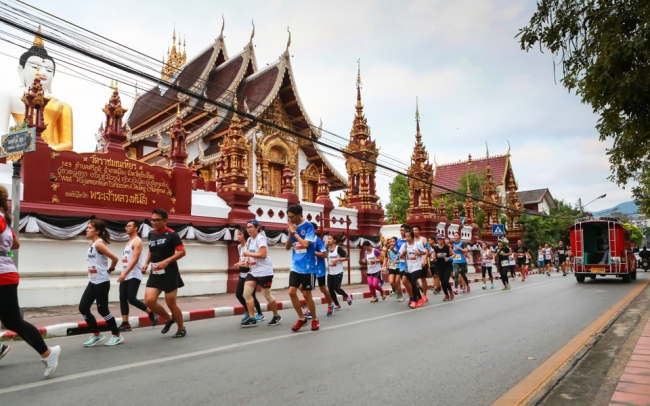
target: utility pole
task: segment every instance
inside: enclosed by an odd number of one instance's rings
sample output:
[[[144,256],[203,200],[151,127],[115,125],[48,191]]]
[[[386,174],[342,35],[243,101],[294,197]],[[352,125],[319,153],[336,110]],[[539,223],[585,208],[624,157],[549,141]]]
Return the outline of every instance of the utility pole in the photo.
[[[580,215],[582,217],[584,216],[582,203],[581,202],[581,198],[579,198],[579,202],[577,203],[579,203]]]

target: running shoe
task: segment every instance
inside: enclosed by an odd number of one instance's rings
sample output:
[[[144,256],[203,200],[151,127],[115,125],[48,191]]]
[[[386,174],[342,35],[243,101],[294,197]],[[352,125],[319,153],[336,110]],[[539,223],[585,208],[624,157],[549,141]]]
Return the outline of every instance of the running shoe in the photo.
[[[485,285],[483,285],[482,288],[483,290],[487,290],[487,286]]]
[[[328,308],[326,315],[327,317],[331,317],[332,316],[334,312],[334,308],[333,305],[329,305]]]
[[[341,310],[341,306],[340,305],[336,305],[335,304],[334,309],[338,311]]]
[[[563,276],[567,276],[567,273],[565,272],[563,272]]]
[[[548,273],[547,271],[547,275],[550,277],[551,276],[549,271]]]
[[[121,344],[124,340],[125,339],[121,336],[123,335],[117,336],[113,335],[109,341],[104,344],[106,346],[115,346]]]
[[[148,314],[150,320],[152,324],[152,327],[154,327],[158,324],[159,320],[159,316],[152,312]]]
[[[87,342],[84,343],[84,346],[87,347],[91,347],[104,340],[106,338],[105,337],[101,332],[100,334],[96,336],[97,335],[92,334]]]
[[[185,337],[187,333],[185,329],[181,330],[177,330],[177,332],[171,337],[174,338],[181,338]]]
[[[511,290],[511,286],[509,284],[506,289],[507,290]]]
[[[469,284],[467,284],[466,287],[466,293],[470,293],[471,289]]]
[[[320,327],[320,325],[319,320],[312,320],[312,325],[311,330],[314,331],[318,331]]]
[[[522,282],[523,282],[527,279],[525,277],[522,277]]]
[[[424,303],[424,298],[420,298],[417,302],[417,307],[422,307]]]
[[[399,302],[403,302],[404,300],[405,299],[401,296],[397,298],[398,303]]]
[[[505,291],[506,289],[507,291],[507,286],[505,286],[501,289]]]
[[[466,293],[466,289],[464,286],[462,289],[461,287],[461,292],[464,293]]]
[[[371,299],[370,303],[374,303],[378,302],[379,299],[376,297],[372,299]]]
[[[132,328],[130,324],[128,323],[122,322],[120,326],[118,327],[118,331],[123,332],[128,332],[132,331]]]
[[[492,283],[491,285],[491,289],[494,289],[494,285]]]
[[[408,306],[413,309],[414,309],[418,306],[417,305],[416,301],[412,300],[410,300]]]
[[[451,301],[452,300],[453,300],[455,296],[453,291],[451,291],[449,296]]]
[[[423,297],[425,303],[429,301],[428,297],[425,295]]]
[[[380,287],[383,287],[385,282],[384,281],[383,279],[380,279]]]
[[[442,300],[444,301],[448,301],[450,300],[449,295],[445,295],[444,299]]]
[[[255,318],[250,318],[250,317],[240,323],[240,325],[241,327],[246,328],[251,327],[255,327],[257,324],[257,322]]]
[[[311,312],[309,311],[305,311],[304,314],[303,314],[306,319],[311,319],[312,317]]]
[[[261,322],[265,320],[265,317],[263,313],[259,313],[255,318],[257,322]]]
[[[1,359],[8,354],[11,348],[11,347],[5,344],[1,344],[0,347],[0,359]]]
[[[390,297],[394,297],[396,296],[396,292],[395,291],[391,291],[390,293]]]
[[[241,320],[241,322],[243,322],[249,318],[249,313],[246,311],[243,316]]]
[[[348,305],[352,305],[352,301],[353,301],[352,295],[348,295],[347,300]]]
[[[386,299],[386,295],[385,292],[382,291],[382,295],[381,296],[382,300],[385,300]]]
[[[45,368],[44,377],[50,377],[55,372],[58,366],[58,362],[61,354],[61,347],[59,345],[50,348],[51,353],[48,357],[41,360],[45,364]]]
[[[171,320],[166,322],[162,330],[161,331],[162,334],[166,334],[170,330],[171,326],[175,323],[175,320],[172,318]]]
[[[300,330],[303,326],[307,325],[308,323],[307,319],[299,319],[293,327],[292,325],[292,331],[296,332]]]
[[[453,293],[456,295],[458,295],[458,289],[454,288],[456,289],[453,289]]]
[[[275,326],[279,325],[282,319],[280,315],[276,315],[278,316],[273,316],[272,320],[268,323],[268,326]]]

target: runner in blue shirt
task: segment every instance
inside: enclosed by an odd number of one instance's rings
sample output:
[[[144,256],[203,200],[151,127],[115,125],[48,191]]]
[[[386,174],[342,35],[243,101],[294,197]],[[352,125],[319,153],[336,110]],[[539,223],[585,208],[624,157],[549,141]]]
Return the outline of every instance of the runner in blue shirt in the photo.
[[[298,315],[299,321],[292,327],[292,331],[298,331],[308,323],[302,311],[302,307],[297,294],[298,290],[301,291],[305,300],[309,311],[312,316],[312,331],[319,331],[319,322],[317,318],[315,305],[312,295],[312,290],[314,289],[316,274],[316,266],[315,245],[316,237],[312,224],[303,219],[303,208],[299,205],[292,205],[287,210],[288,223],[287,228],[289,236],[285,244],[285,250],[292,250],[292,261],[289,279],[289,294],[294,308]]]
[[[403,283],[405,289],[409,294],[410,297],[412,293],[408,276],[405,276],[406,268],[406,260],[400,257],[399,268],[400,274],[397,283]],[[400,227],[400,235],[401,237],[397,239],[394,247],[397,252],[400,252],[402,245],[406,243],[406,239],[405,235],[406,231],[410,231],[411,227],[407,224],[402,224]]]
[[[455,231],[454,236],[454,241],[452,242],[452,246],[454,253],[453,264],[455,289],[457,288],[459,281],[461,281],[462,291],[468,293],[470,292],[470,286],[466,275],[467,273],[467,260],[465,256],[468,252],[468,249],[465,244],[461,240],[459,233]]]
[[[326,276],[326,260],[328,257],[328,252],[323,240],[319,237],[317,235],[314,244],[314,248],[316,259],[316,277],[320,291],[324,294],[328,304],[327,317],[332,316],[334,311],[334,304],[327,285]],[[312,316],[310,311],[306,311],[304,314],[306,318],[311,318]],[[318,224],[312,222],[315,234],[318,228]]]

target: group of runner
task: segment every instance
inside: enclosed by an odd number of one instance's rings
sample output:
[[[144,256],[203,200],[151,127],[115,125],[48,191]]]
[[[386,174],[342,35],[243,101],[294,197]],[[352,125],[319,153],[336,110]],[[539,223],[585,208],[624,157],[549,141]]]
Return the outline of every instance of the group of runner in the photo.
[[[538,251],[538,260],[537,264],[540,271],[545,270],[549,277],[554,263],[556,272],[562,271],[564,277],[570,272],[573,272],[573,267],[571,259],[573,255],[571,247],[565,246],[563,241],[559,240],[557,248],[551,248],[549,244],[545,243],[543,247],[540,244]]]

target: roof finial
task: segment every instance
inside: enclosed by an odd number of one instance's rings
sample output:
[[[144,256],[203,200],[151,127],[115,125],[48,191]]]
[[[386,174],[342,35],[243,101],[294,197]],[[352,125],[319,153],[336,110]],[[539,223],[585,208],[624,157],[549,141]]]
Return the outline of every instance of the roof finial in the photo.
[[[510,152],[511,148],[509,140],[507,140],[508,146],[508,150],[506,154],[508,157],[510,154]]]
[[[225,27],[225,18],[223,12],[222,15],[222,27],[220,33],[220,38],[223,38],[223,35]]]
[[[487,139],[486,141],[486,157],[489,158],[489,152]]]
[[[172,44],[174,44],[176,41],[176,37],[175,24],[174,22],[173,38]]]
[[[115,80],[114,91],[117,92],[118,92],[118,82],[119,81]]]
[[[417,132],[416,136],[419,137],[420,135],[420,124],[419,126],[420,121],[419,108],[418,98],[416,95],[416,124]]]
[[[436,160],[436,154],[434,154],[434,163],[437,169],[438,165],[438,164]]]
[[[180,103],[177,106],[177,118],[181,118]]]
[[[41,27],[39,24],[37,34],[33,42],[33,46],[44,48],[44,42],[41,36],[42,30],[41,32]]]
[[[253,27],[251,35],[249,42],[249,44],[253,44],[252,43],[255,33],[255,27],[253,19],[252,21],[252,25]]]
[[[286,52],[288,53],[289,48],[291,44],[291,33],[288,25],[287,29],[288,35],[289,33],[286,49],[285,53]]]
[[[360,91],[362,87],[362,85],[360,73],[360,59],[358,59],[358,73],[356,85],[357,85],[357,99],[358,103],[356,104],[360,105],[361,99],[361,95]]]

